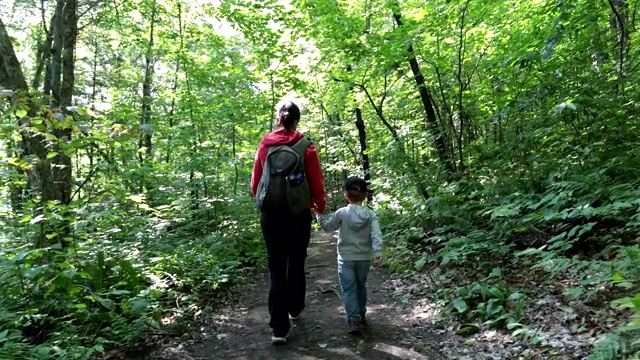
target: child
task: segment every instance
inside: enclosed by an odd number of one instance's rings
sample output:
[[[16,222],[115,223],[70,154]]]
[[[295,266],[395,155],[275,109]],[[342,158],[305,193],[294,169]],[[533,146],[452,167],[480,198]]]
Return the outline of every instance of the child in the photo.
[[[337,246],[338,262],[338,274],[346,315],[348,333],[354,333],[358,331],[361,324],[365,323],[365,318],[367,298],[366,281],[371,262],[371,250],[375,255],[375,264],[379,266],[382,262],[382,238],[379,224],[376,213],[361,205],[368,195],[367,184],[363,179],[356,177],[350,177],[345,184],[345,199],[349,202],[348,206],[339,209],[334,213],[328,216],[318,213],[316,215],[320,227],[327,232],[339,229],[339,238]]]

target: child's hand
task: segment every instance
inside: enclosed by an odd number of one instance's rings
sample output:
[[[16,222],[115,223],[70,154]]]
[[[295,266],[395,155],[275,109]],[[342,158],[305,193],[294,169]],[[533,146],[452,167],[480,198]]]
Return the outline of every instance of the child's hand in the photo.
[[[383,258],[380,256],[376,257],[375,256],[374,265],[377,266],[381,266],[383,261]]]

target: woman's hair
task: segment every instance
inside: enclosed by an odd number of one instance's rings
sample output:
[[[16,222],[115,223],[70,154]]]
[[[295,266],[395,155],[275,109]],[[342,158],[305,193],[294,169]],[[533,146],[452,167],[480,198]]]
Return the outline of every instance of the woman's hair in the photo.
[[[296,121],[300,120],[301,113],[299,108],[296,104],[291,101],[284,101],[279,103],[277,107],[276,124],[279,127],[283,127],[285,130],[290,131],[295,129]]]
[[[368,187],[366,181],[361,178],[357,177],[349,177],[345,183],[345,191],[348,198],[351,202],[359,203],[363,201],[367,198],[368,194]]]

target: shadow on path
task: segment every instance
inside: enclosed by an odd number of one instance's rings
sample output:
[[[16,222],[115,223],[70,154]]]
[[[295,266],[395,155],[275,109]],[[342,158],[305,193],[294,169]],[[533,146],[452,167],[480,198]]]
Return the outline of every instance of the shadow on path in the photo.
[[[395,303],[390,292],[382,286],[391,278],[385,269],[373,268],[369,275],[368,286],[369,291],[368,324],[359,336],[347,334],[344,322],[344,312],[340,298],[336,269],[335,236],[314,231],[306,265],[307,279],[306,307],[300,320],[294,322],[286,345],[275,347],[270,342],[271,332],[267,322],[269,318],[267,305],[268,283],[268,274],[263,275],[239,291],[241,295],[236,304],[219,309],[208,322],[209,326],[202,329],[205,340],[176,354],[174,359],[281,359],[286,360],[305,359],[445,359],[437,350],[438,336],[423,328],[411,326],[403,322],[403,317],[411,310],[402,308]]]

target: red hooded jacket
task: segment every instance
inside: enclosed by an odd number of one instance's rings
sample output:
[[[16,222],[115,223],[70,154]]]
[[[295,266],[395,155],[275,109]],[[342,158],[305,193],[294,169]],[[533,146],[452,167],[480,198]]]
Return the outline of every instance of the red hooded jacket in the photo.
[[[296,131],[285,131],[283,128],[264,135],[257,150],[251,178],[251,187],[254,199],[258,189],[258,185],[263,173],[263,168],[268,152],[268,147],[274,145],[284,145],[282,144],[293,145],[304,135]],[[304,157],[305,171],[305,175],[309,185],[311,196],[311,200],[310,207],[314,208],[320,213],[325,212],[326,200],[324,190],[323,176],[316,147],[312,143],[306,150]]]

